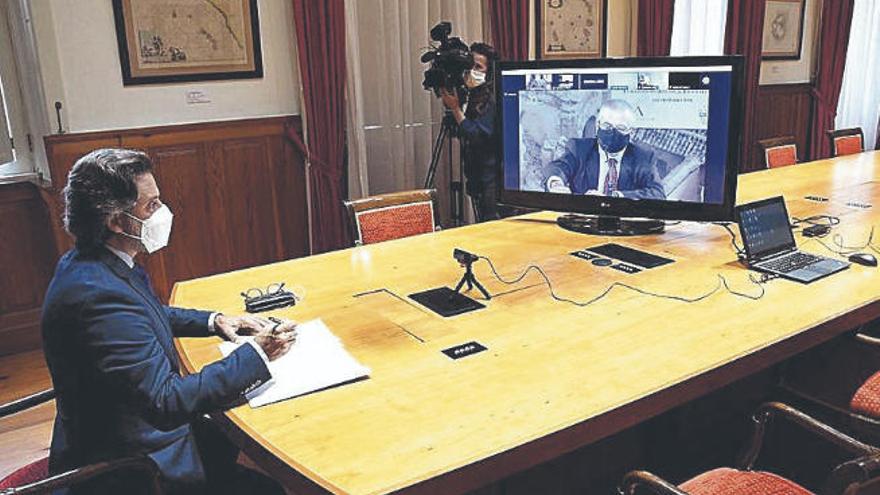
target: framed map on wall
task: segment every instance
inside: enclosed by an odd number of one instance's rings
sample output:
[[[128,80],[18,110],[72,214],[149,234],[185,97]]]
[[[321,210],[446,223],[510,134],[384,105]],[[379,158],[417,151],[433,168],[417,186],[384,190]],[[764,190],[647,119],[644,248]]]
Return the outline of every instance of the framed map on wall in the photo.
[[[606,0],[536,0],[536,35],[537,57],[542,59],[583,58],[598,58],[605,57],[607,13]]]
[[[804,25],[805,5],[804,0],[767,0],[763,27],[762,46],[762,59],[769,60],[799,59],[800,57]]]
[[[123,85],[131,85],[245,78],[259,78],[263,75],[257,6],[257,0],[112,0],[123,80]]]

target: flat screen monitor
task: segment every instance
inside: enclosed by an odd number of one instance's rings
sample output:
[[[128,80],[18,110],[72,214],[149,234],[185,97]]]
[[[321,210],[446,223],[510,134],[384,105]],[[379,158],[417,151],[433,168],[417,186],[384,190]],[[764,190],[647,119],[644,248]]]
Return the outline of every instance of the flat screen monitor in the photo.
[[[711,57],[673,57],[513,62],[503,61],[496,64],[498,119],[502,164],[498,194],[501,204],[610,217],[630,217],[669,220],[733,221],[739,157],[742,58],[735,56]]]

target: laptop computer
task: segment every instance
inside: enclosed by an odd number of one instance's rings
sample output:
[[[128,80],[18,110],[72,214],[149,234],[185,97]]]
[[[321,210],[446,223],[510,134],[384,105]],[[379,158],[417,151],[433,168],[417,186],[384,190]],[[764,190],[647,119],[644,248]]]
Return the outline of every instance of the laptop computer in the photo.
[[[739,206],[736,209],[737,218],[746,253],[747,262],[750,268],[803,283],[809,283],[847,268],[850,264],[844,261],[802,252],[797,249],[783,197],[779,196]]]

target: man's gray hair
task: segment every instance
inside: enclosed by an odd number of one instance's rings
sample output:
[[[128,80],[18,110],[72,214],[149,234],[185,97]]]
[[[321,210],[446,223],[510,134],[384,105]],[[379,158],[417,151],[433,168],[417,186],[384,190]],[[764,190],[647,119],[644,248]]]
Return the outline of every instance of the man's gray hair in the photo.
[[[612,111],[629,111],[635,113],[634,107],[628,102],[624,100],[620,99],[611,99],[604,101],[600,107],[599,112],[605,109]]]

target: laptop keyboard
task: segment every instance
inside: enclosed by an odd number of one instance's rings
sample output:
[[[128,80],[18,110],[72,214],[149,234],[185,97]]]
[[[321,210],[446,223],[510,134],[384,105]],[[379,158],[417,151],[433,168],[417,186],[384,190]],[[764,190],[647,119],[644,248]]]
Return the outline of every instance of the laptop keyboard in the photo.
[[[812,264],[823,259],[823,258],[810,254],[801,252],[795,252],[788,255],[772,260],[767,261],[760,264],[762,268],[773,270],[782,273],[788,273]]]

